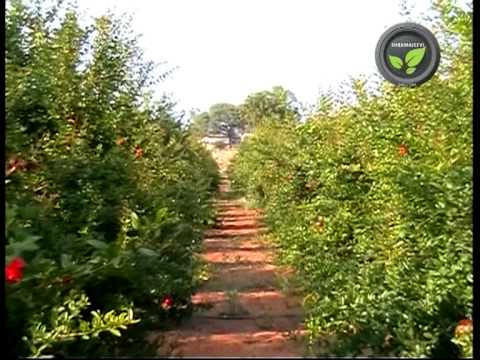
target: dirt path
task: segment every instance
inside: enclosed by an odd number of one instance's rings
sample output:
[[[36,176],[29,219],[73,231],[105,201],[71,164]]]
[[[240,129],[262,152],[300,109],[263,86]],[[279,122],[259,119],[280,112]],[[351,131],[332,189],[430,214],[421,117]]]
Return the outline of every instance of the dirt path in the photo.
[[[216,201],[218,215],[217,225],[206,234],[202,256],[212,270],[212,276],[192,298],[195,310],[193,316],[174,331],[170,331],[155,340],[158,344],[158,354],[175,357],[192,356],[212,357],[217,356],[253,357],[270,356],[303,356],[304,346],[302,339],[302,310],[299,297],[279,291],[280,281],[288,276],[287,270],[279,268],[272,263],[272,252],[260,238],[264,229],[259,211],[245,208],[241,200],[231,198],[228,179],[223,178],[220,188],[220,195]]]

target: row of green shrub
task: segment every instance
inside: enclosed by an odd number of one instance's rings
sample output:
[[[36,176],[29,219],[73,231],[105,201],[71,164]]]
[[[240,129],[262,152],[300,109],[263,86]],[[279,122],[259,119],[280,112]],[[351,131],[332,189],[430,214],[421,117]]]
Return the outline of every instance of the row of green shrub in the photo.
[[[168,99],[152,102],[148,90],[153,78],[153,65],[145,61],[126,22],[110,15],[97,18],[92,25],[81,25],[75,9],[58,3],[48,9],[39,2],[7,1],[6,31],[6,292],[8,349],[17,356],[38,356],[52,354],[67,356],[112,356],[125,329],[140,321],[155,321],[158,329],[164,320],[188,308],[196,264],[193,252],[201,237],[202,228],[211,219],[212,213],[209,200],[218,183],[217,166],[207,151],[195,142],[181,126]]]
[[[354,105],[343,103],[336,110],[317,114],[304,123],[273,121],[256,129],[255,134],[242,144],[230,170],[234,187],[244,192],[266,211],[266,221],[272,230],[279,247],[280,260],[296,269],[305,293],[306,325],[313,348],[322,349],[323,354],[352,355],[364,354],[437,357],[471,355],[471,329],[463,336],[458,325],[471,324],[473,296],[472,249],[472,13],[443,4],[441,10],[444,29],[457,38],[456,48],[447,48],[442,43],[444,67],[432,80],[417,88],[399,88],[383,82],[378,95],[369,95],[362,81],[354,81],[353,88],[357,100]]]

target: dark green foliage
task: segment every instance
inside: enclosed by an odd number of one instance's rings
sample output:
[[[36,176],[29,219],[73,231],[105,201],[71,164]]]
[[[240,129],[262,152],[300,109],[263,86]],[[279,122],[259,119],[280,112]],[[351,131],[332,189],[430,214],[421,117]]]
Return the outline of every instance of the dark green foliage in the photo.
[[[79,25],[75,9],[58,3],[49,10],[38,2],[27,6],[20,0],[7,3],[6,30],[6,212],[7,263],[15,256],[21,256],[27,264],[20,283],[7,284],[8,334],[10,347],[20,356],[60,353],[67,355],[112,355],[119,329],[134,322],[106,314],[112,309],[118,314],[133,308],[133,317],[141,319],[155,313],[165,320],[182,312],[190,299],[195,263],[193,253],[201,237],[203,227],[212,215],[209,201],[218,183],[217,167],[210,155],[181,128],[168,99],[152,104],[146,100],[152,65],[145,61],[126,23],[110,15],[99,18],[88,28]],[[72,318],[63,335],[51,335],[61,327],[56,313],[69,303]],[[167,312],[159,306],[166,295],[174,297],[175,307]],[[100,325],[90,313],[99,309],[105,316],[106,325]],[[80,339],[90,331],[80,323],[84,320],[93,326],[89,341]],[[46,340],[41,325],[55,340]],[[85,306],[80,294],[87,295],[90,304]]]
[[[245,126],[245,122],[240,113],[237,107],[231,104],[223,103],[219,103],[211,106],[208,112],[205,112],[194,115],[190,127],[190,131],[196,138],[211,135],[218,135],[226,137],[229,141],[229,144],[232,145],[240,134],[244,131]]]
[[[259,92],[249,95],[242,105],[240,107],[240,112],[244,120],[250,128],[264,124],[270,121],[284,122],[287,121],[298,121],[300,116],[299,111],[300,106],[294,94],[291,92],[279,86],[275,86],[271,91],[265,91]]]
[[[254,135],[242,144],[231,168],[234,186],[266,209],[267,221],[276,236],[282,260],[297,270],[305,290],[305,304],[308,315],[306,323],[312,345],[317,343],[325,354],[360,355],[367,349],[374,355],[454,357],[471,352],[471,348],[458,348],[452,341],[455,328],[459,321],[472,315],[472,146],[471,123],[472,119],[471,14],[444,4],[439,7],[444,17],[444,26],[460,41],[456,51],[445,51],[445,58],[452,65],[419,88],[407,89],[383,84],[379,96],[369,96],[360,80],[352,85],[358,100],[355,105],[342,104],[334,111],[322,112],[301,125],[281,121],[257,127]],[[332,336],[337,340],[329,346],[321,346],[321,341]]]

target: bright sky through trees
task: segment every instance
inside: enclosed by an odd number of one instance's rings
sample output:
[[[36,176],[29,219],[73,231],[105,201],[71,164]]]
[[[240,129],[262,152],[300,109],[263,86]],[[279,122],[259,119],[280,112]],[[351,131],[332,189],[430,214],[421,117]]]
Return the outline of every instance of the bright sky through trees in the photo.
[[[413,10],[409,18],[400,16],[401,0],[368,0],[364,1],[346,0],[229,0],[173,0],[163,1],[141,0],[79,0],[79,9],[88,16],[103,14],[108,8],[117,13],[127,12],[133,14],[133,28],[136,33],[143,34],[140,43],[148,58],[157,62],[167,62],[167,68],[179,67],[156,91],[172,93],[180,109],[188,110],[195,108],[205,111],[212,104],[222,102],[239,104],[252,92],[269,89],[273,86],[280,85],[294,92],[298,99],[304,102],[315,102],[320,89],[327,90],[352,76],[376,73],[374,54],[376,42],[385,29],[399,22],[410,20],[422,23],[421,14],[429,11],[430,0],[409,1],[408,6]]]

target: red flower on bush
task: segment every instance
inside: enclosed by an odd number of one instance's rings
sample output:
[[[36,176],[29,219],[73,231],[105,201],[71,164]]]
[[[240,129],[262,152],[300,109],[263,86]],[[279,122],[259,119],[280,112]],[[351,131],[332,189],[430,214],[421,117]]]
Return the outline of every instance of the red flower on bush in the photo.
[[[473,321],[470,319],[463,319],[461,320],[460,320],[455,329],[455,336],[459,336],[464,333],[467,332],[471,331],[473,328]]]
[[[73,279],[71,276],[67,275],[65,275],[64,277],[63,275],[62,282],[65,286],[66,285],[71,283]]]
[[[138,144],[135,149],[135,159],[138,159],[142,157],[144,152],[143,151],[143,150]]]
[[[404,156],[408,154],[408,148],[404,145],[403,144],[399,146],[399,154],[400,156]]]
[[[12,259],[6,267],[5,272],[6,277],[6,281],[11,284],[19,282],[23,276],[23,270],[25,266],[25,264],[24,260],[20,257],[14,257],[16,258]]]
[[[33,161],[27,161],[23,159],[16,157],[12,157],[8,162],[8,166],[6,170],[6,176],[8,176],[17,171],[22,171],[27,170],[27,171],[39,169],[39,165],[37,162]]]
[[[173,305],[173,298],[169,295],[167,295],[163,300],[161,305],[164,310],[169,310]]]
[[[10,159],[8,163],[8,167],[6,171],[6,176],[8,176],[15,172],[16,170],[20,171],[25,169],[27,165],[27,162],[24,160],[19,158],[13,157],[15,158]]]

